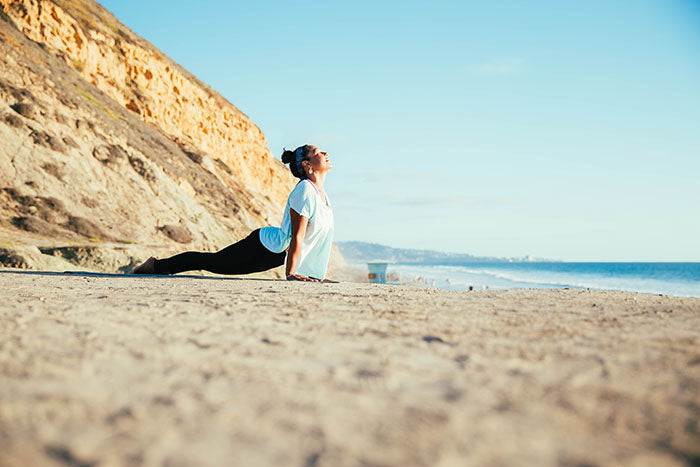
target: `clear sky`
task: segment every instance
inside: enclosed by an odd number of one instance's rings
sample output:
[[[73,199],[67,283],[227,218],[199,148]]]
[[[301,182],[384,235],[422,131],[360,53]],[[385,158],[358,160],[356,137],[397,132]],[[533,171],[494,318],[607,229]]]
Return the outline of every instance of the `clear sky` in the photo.
[[[700,261],[700,0],[490,1],[221,1],[107,0],[100,2],[136,33],[143,36],[245,112],[265,132],[272,154],[310,142],[329,152],[335,166],[325,183],[336,216],[336,240],[361,240],[408,248],[423,248],[491,256],[533,256],[565,260],[646,261]]]

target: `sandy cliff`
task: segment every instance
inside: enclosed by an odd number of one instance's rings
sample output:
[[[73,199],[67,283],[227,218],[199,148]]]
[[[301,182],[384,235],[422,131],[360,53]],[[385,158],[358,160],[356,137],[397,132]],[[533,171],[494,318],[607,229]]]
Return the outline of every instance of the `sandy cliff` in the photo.
[[[293,181],[286,168],[271,155],[262,132],[245,114],[127,28],[97,3],[88,0],[48,1],[24,0],[0,0],[0,242],[0,262],[10,266],[39,267],[50,257],[94,270],[124,269],[147,251],[178,251],[190,248],[211,250],[222,247],[257,227],[279,222],[282,207]]]

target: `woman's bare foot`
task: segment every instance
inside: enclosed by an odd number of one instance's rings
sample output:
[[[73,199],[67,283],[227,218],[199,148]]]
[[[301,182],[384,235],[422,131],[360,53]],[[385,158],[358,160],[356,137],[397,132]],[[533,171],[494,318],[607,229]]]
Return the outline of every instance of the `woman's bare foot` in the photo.
[[[156,258],[152,256],[143,263],[132,270],[131,274],[155,274],[155,270],[154,267]]]

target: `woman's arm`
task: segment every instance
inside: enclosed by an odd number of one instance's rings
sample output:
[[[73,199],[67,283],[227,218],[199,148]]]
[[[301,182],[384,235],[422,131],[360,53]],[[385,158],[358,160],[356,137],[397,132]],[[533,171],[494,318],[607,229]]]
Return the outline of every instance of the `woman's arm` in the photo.
[[[286,266],[286,274],[287,280],[314,281],[319,281],[316,279],[296,274],[296,268],[300,256],[302,244],[305,237],[308,222],[308,218],[300,215],[295,210],[290,208],[289,212],[292,232],[290,244],[288,248]]]

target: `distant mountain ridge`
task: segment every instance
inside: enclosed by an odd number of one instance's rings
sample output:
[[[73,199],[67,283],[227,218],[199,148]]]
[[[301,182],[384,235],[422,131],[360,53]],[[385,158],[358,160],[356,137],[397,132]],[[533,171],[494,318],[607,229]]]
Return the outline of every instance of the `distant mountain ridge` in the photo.
[[[537,261],[550,262],[550,260],[528,256],[520,257],[483,257],[466,254],[441,252],[432,250],[412,249],[401,249],[373,243],[356,241],[348,241],[344,242],[336,242],[341,253],[347,262],[360,262],[383,261],[402,263],[427,264],[453,264],[495,262],[533,262]]]

